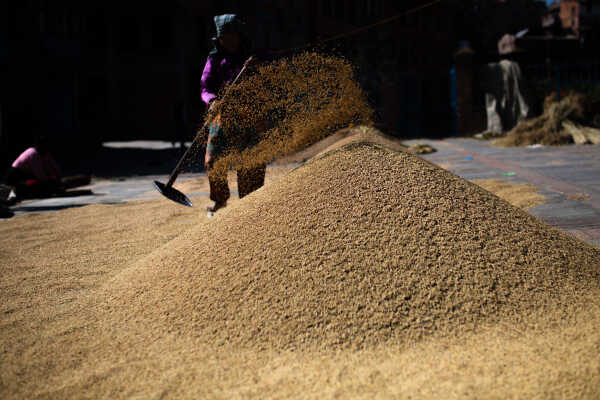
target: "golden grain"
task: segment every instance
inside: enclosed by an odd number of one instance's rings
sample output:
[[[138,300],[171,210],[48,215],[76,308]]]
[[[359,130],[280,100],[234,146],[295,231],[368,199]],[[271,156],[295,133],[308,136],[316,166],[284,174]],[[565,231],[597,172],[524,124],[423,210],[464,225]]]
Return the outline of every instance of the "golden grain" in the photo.
[[[201,213],[158,200],[118,205],[93,206],[14,219],[1,225],[0,397],[5,398],[428,398],[596,398],[600,393],[600,251],[545,224],[481,188],[408,153],[357,139],[317,156],[241,200],[236,200],[210,220]],[[299,143],[309,143],[323,135],[288,132]],[[288,152],[271,145],[265,147],[269,157]],[[324,126],[335,129],[326,113]],[[253,163],[254,155],[237,158]],[[376,134],[367,128],[359,134]]]
[[[219,106],[221,121],[229,146],[227,153],[215,163],[214,169],[248,168],[267,163],[305,148],[342,128],[371,122],[373,112],[368,104],[366,96],[354,78],[354,72],[351,65],[344,59],[311,52],[299,54],[289,59],[283,59],[260,66],[252,73],[247,74],[238,84],[226,87],[220,97],[227,97]],[[259,140],[255,145],[248,147],[246,143],[247,138],[244,133],[249,128],[256,126],[259,121],[270,121],[270,129],[260,134]]]

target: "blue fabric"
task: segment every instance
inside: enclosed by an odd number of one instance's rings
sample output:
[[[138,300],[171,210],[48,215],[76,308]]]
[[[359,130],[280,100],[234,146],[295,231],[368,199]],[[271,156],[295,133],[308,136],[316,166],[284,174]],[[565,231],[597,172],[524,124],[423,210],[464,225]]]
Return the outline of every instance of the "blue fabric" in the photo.
[[[226,140],[224,132],[221,126],[216,124],[211,124],[209,130],[209,136],[208,134],[209,142],[207,145],[206,152],[210,154],[212,157],[216,157],[222,154],[226,147]]]
[[[225,33],[232,32],[241,32],[241,25],[243,24],[236,14],[225,14],[223,15],[219,15],[214,17],[214,21],[216,29],[217,34],[217,38],[221,36]]]
[[[214,158],[224,155],[225,152],[233,150],[241,152],[257,145],[260,140],[260,136],[254,128],[250,128],[239,130],[225,131],[220,125],[212,123],[209,128],[209,132],[208,136],[209,140],[207,144],[206,151]]]

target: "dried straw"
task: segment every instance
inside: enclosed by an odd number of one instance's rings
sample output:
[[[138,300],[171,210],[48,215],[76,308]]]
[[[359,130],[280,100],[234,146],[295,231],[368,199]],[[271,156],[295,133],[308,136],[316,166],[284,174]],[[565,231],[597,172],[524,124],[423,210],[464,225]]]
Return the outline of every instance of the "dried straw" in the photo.
[[[495,140],[492,143],[496,145],[505,147],[524,146],[536,144],[549,145],[557,145],[573,143],[572,135],[564,129],[563,123],[572,119],[578,120],[582,118],[584,114],[584,95],[572,92],[558,102],[554,93],[545,98],[543,114],[536,118],[520,122],[515,128],[506,134],[506,136]]]

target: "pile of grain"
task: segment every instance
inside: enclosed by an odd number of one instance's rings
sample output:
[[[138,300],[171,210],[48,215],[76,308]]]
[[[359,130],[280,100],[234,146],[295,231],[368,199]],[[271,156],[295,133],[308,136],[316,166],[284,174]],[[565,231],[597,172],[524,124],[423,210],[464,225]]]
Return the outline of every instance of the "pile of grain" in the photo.
[[[371,143],[353,143],[315,159],[223,211],[212,220],[198,224],[157,251],[116,276],[106,287],[100,307],[107,334],[117,342],[154,341],[169,334],[194,339],[211,346],[220,345],[281,349],[325,347],[354,348],[380,344],[415,342],[429,336],[450,336],[476,330],[481,326],[497,323],[519,324],[523,329],[536,324],[540,315],[559,321],[568,315],[568,308],[600,284],[600,251],[548,226],[488,192],[410,154],[394,152]]]
[[[409,151],[407,146],[404,145],[399,138],[387,135],[372,126],[364,125],[342,129],[295,153],[280,158],[274,161],[274,165],[284,165],[292,163],[304,162],[316,156],[322,155],[329,151],[336,149],[353,142],[361,141],[365,141],[378,144],[396,151]]]
[[[363,144],[351,144],[304,165],[227,208],[210,221],[193,209],[166,204],[164,199],[85,207],[46,214],[14,218],[0,225],[0,349],[0,397],[6,399],[53,398],[399,398],[597,398],[600,393],[598,250],[552,229],[479,188],[410,155]],[[431,335],[413,346],[397,346],[398,342]]]

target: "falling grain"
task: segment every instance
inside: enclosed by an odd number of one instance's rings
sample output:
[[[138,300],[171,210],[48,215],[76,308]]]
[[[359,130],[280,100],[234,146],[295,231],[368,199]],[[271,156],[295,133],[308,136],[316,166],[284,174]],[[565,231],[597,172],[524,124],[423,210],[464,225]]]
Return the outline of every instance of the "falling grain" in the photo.
[[[221,103],[218,110],[228,145],[228,151],[214,165],[214,169],[248,168],[267,163],[305,148],[342,128],[371,122],[373,112],[368,104],[366,96],[354,78],[352,66],[345,59],[314,53],[303,53],[290,58],[286,58],[260,66],[237,84],[226,87],[221,95],[226,100]],[[252,129],[262,122],[270,128],[256,135]]]

